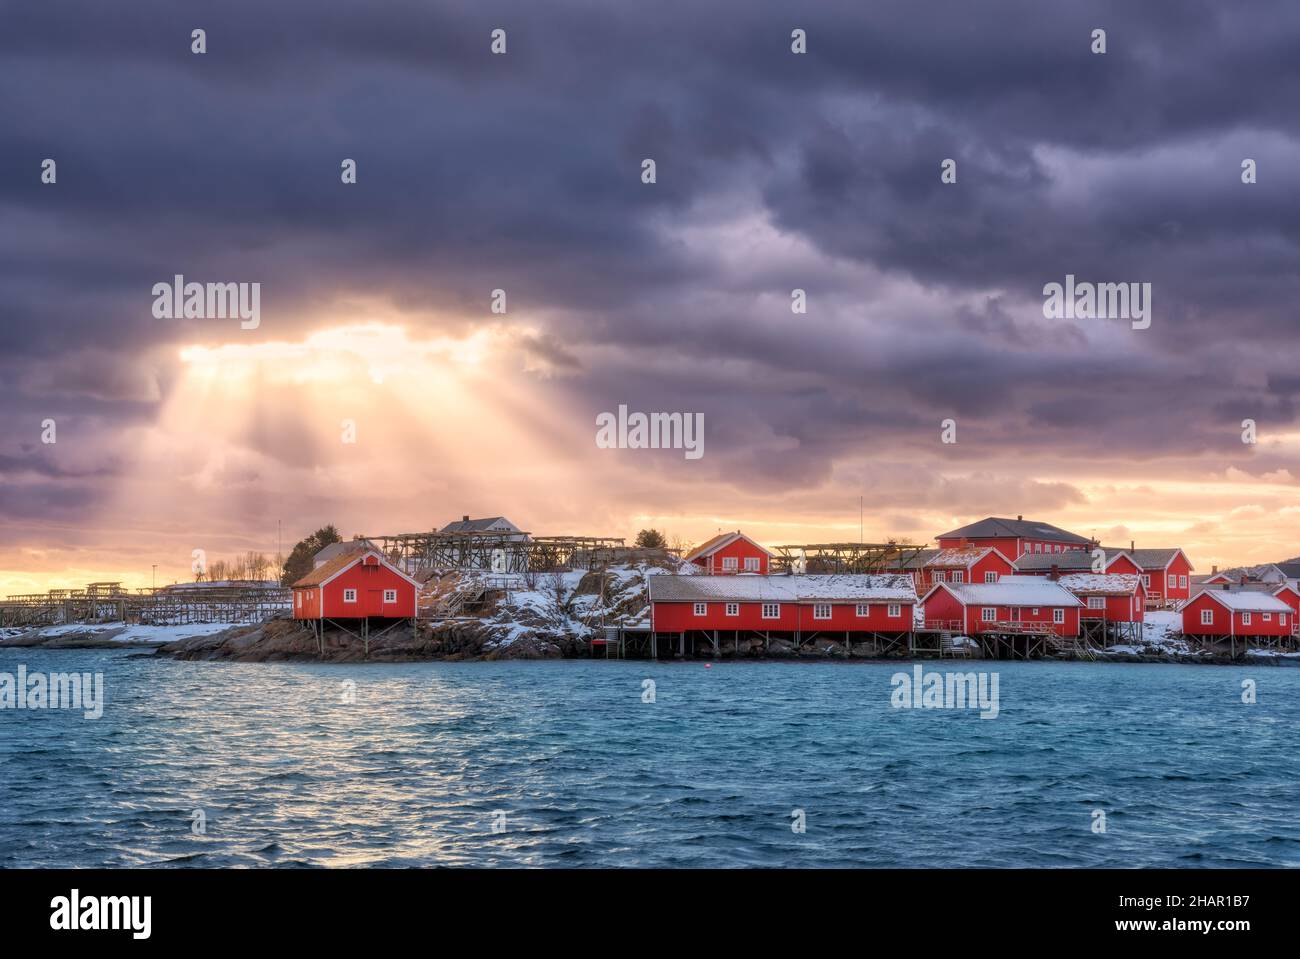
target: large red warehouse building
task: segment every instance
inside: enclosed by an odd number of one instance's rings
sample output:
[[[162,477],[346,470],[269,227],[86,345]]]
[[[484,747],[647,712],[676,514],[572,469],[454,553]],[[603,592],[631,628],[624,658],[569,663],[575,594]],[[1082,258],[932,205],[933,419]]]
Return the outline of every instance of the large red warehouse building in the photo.
[[[939,535],[937,539],[940,548],[952,548],[968,546],[995,547],[1012,561],[1027,553],[1058,553],[1070,550],[1087,549],[1094,545],[1092,540],[1042,521],[1026,520],[1020,515],[1014,519],[990,517]]]

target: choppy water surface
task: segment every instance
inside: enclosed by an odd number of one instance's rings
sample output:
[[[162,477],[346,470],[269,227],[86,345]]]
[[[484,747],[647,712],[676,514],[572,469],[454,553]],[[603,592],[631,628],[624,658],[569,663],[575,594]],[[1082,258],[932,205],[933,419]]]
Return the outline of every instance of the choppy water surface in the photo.
[[[607,661],[339,666],[156,662],[120,652],[0,650],[0,671],[103,671],[108,701],[103,718],[89,722],[78,712],[0,710],[0,866],[156,865],[901,866],[1207,866],[1300,865],[1300,669],[1106,664],[926,664],[928,669],[998,669],[1001,716],[985,721],[969,710],[891,709],[891,675],[911,666],[813,663],[661,664]],[[1242,705],[1241,681],[1258,683],[1258,703]],[[207,834],[191,834],[191,815],[204,809]],[[795,808],[806,813],[806,833],[790,829]],[[1091,831],[1095,809],[1105,810],[1107,832]],[[646,678],[656,681],[656,703],[642,702]],[[356,703],[342,702],[353,681]]]

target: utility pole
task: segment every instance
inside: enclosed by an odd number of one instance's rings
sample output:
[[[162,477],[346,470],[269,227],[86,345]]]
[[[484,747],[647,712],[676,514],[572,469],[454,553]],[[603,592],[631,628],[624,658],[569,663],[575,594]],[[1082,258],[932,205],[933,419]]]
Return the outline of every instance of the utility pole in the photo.
[[[863,508],[863,498],[860,494],[860,546],[864,541]]]
[[[156,590],[156,574],[157,564],[152,564],[152,589]]]

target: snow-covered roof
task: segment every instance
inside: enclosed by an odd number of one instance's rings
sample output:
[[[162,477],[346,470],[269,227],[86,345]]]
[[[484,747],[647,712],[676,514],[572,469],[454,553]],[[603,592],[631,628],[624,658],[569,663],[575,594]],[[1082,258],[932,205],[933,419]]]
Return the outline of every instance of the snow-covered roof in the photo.
[[[1000,552],[991,547],[960,547],[954,548],[940,549],[923,564],[928,567],[969,567],[990,552]]]
[[[1057,581],[1062,587],[1077,595],[1129,595],[1136,591],[1141,582],[1141,577],[1136,574],[1109,574],[1077,573],[1061,576]]]
[[[1233,612],[1290,612],[1291,608],[1286,602],[1264,591],[1250,590],[1228,590],[1209,588],[1197,594],[1182,604],[1181,609],[1207,596]]]
[[[1075,596],[1052,580],[1037,576],[1005,576],[996,583],[988,584],[964,584],[938,583],[925,595],[927,600],[936,590],[946,589],[964,605],[991,605],[1015,607],[1073,607],[1082,605]]]
[[[915,602],[916,595],[911,576],[904,574],[831,574],[827,575],[719,576],[692,576],[660,575],[647,578],[651,602],[695,602],[718,601],[753,602],[805,602],[835,600],[850,602]]]

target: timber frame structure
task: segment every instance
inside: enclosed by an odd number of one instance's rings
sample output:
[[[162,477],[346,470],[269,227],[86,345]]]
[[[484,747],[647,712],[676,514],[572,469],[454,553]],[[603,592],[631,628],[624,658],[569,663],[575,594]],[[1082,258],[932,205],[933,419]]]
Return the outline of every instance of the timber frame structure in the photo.
[[[480,570],[506,574],[579,568],[594,569],[614,559],[627,549],[623,538],[585,536],[535,536],[523,531],[481,532],[431,532],[404,533],[362,537],[375,545],[389,561],[412,576],[428,570]]]
[[[774,547],[770,565],[773,573],[790,573],[801,566],[806,573],[878,573],[902,570],[926,548],[920,545],[897,543],[830,543],[826,544],[784,545]]]
[[[129,591],[114,583],[89,583],[85,589],[55,589],[42,594],[12,594],[0,601],[0,627],[35,627],[77,622],[113,622],[170,625],[200,622],[258,622],[272,615],[291,610],[291,590],[285,587],[244,584],[209,586],[199,583]]]

